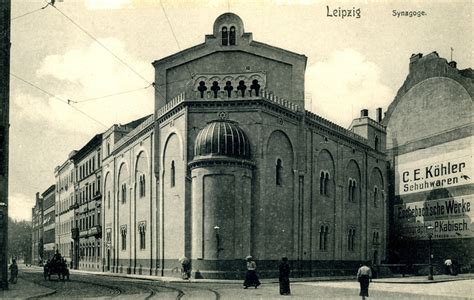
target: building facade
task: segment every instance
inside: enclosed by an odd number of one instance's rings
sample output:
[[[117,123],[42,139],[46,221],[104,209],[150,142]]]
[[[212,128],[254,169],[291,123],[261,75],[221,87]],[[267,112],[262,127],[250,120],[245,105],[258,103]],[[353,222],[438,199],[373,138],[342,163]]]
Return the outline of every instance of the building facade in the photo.
[[[31,247],[32,254],[31,259],[32,257],[32,264],[38,265],[43,262],[44,257],[44,253],[43,228],[43,200],[37,192],[36,194],[35,206],[32,209],[32,249]]]
[[[101,187],[102,165],[101,149],[102,143],[102,135],[98,134],[91,139],[88,143],[74,154],[71,158],[74,163],[75,172],[74,183],[75,197],[74,206],[74,226],[72,229],[72,237],[74,241],[73,252],[73,268],[100,271],[100,259],[102,234],[101,223],[101,205],[102,201]]]
[[[474,216],[472,207],[474,203],[473,186],[473,117],[472,104],[474,92],[474,73],[472,69],[459,70],[454,61],[449,62],[434,52],[427,55],[415,54],[410,58],[409,74],[389,107],[383,122],[387,127],[387,151],[390,163],[390,173],[393,188],[390,192],[390,222],[392,227],[390,240],[391,256],[392,261],[406,263],[428,262],[430,238],[432,242],[433,263],[442,266],[443,261],[449,258],[457,262],[460,267],[467,268],[474,263],[474,227],[472,223]]]
[[[206,36],[204,43],[154,62],[155,74],[155,115],[113,146],[109,156],[104,153],[104,225],[105,229],[104,266],[112,272],[145,273],[176,276],[180,267],[179,259],[185,256],[191,259],[193,275],[197,278],[242,278],[245,271],[244,257],[251,255],[256,259],[260,274],[266,277],[277,276],[278,261],[285,255],[292,261],[295,276],[308,276],[351,273],[360,261],[371,260],[378,264],[386,258],[387,215],[387,186],[385,144],[386,130],[379,117],[373,121],[364,109],[360,118],[353,121],[350,131],[304,109],[304,79],[306,56],[254,41],[251,33],[245,33],[242,20],[236,14],[226,13],[216,18],[212,34]],[[108,144],[106,132],[103,143]]]
[[[53,257],[55,249],[55,192],[56,186],[52,184],[47,190],[42,193],[43,213],[42,230],[43,228],[43,259],[47,260]]]
[[[72,151],[69,155],[69,157],[62,165],[55,168],[56,191],[55,195],[56,203],[55,212],[56,216],[55,223],[55,238],[56,248],[66,260],[68,264],[72,261],[73,253],[73,245],[72,233],[74,218],[75,191],[74,189],[75,171],[73,159],[71,159],[77,151]]]
[[[157,207],[153,166],[154,116],[151,115],[122,126],[113,125],[103,136],[103,173],[104,179],[103,200],[104,245],[102,254],[104,271],[113,272],[140,274],[155,274],[156,252],[156,213]]]

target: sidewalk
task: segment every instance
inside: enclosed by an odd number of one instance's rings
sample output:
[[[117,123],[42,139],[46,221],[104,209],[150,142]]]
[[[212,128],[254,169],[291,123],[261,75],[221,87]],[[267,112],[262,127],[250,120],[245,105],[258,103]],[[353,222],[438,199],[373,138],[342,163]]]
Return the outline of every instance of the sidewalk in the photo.
[[[209,283],[232,284],[237,284],[242,285],[243,280],[207,279],[192,279],[186,280],[176,277],[166,277],[146,275],[100,272],[79,270],[70,270],[71,274],[78,273],[91,274],[103,276],[108,276],[138,279],[171,283],[181,283],[185,282],[196,283]],[[428,284],[451,281],[456,281],[474,279],[474,274],[470,273],[468,274],[460,274],[456,276],[444,275],[434,275],[434,280],[428,280],[426,276],[417,276],[395,277],[373,279],[373,282],[381,283],[414,284]],[[333,276],[329,277],[311,277],[291,278],[291,283],[310,282],[333,281],[356,281],[356,276]],[[269,279],[259,279],[264,284],[279,283],[278,278],[271,278]]]
[[[0,290],[0,299],[16,299],[20,298],[24,299],[29,298],[36,298],[53,294],[56,292],[51,289],[35,284],[29,281],[26,281],[19,277],[16,284],[9,284],[9,290]]]
[[[373,282],[381,283],[414,284],[429,284],[442,282],[455,281],[474,279],[474,274],[469,273],[467,274],[458,274],[457,276],[445,275],[444,274],[440,275],[434,275],[434,280],[428,280],[428,277],[426,275],[418,276],[394,277],[388,278],[373,279]]]

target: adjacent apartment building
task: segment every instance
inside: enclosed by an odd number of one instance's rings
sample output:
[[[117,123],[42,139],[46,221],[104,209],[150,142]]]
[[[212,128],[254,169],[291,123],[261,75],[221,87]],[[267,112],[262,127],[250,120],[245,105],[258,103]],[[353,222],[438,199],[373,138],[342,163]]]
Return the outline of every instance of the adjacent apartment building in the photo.
[[[101,205],[102,201],[101,187],[102,165],[101,147],[102,145],[102,134],[97,134],[83,147],[74,154],[71,159],[74,163],[75,174],[74,187],[75,200],[73,205],[74,213],[74,225],[72,229],[72,237],[74,241],[73,252],[73,265],[75,269],[100,270],[101,244],[102,235],[101,224]]]
[[[43,257],[45,261],[53,257],[55,250],[55,207],[56,209],[55,200],[55,189],[56,187],[53,183],[47,190],[42,193],[43,213],[43,220],[42,224],[43,234]]]
[[[389,156],[391,185],[390,196],[390,220],[391,228],[390,247],[392,261],[404,263],[428,262],[428,254],[431,238],[433,263],[441,265],[448,257],[464,268],[474,264],[474,209],[473,153],[474,145],[473,131],[474,127],[473,116],[474,74],[473,69],[458,69],[456,62],[441,58],[435,51],[427,55],[413,54],[410,59],[409,74],[389,107],[383,122],[387,127],[387,152]]]

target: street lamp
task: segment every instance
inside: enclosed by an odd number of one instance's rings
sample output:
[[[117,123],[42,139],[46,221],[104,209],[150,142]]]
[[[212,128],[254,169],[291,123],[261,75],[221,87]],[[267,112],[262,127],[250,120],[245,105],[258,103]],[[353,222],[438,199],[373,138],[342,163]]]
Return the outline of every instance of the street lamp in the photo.
[[[220,247],[220,227],[218,226],[214,226],[215,233],[216,239],[216,246],[217,258],[219,258],[219,253],[224,249]]]
[[[432,242],[433,231],[434,227],[431,225],[429,225],[426,227],[429,240],[429,271],[428,280],[434,280],[433,275],[432,256]]]

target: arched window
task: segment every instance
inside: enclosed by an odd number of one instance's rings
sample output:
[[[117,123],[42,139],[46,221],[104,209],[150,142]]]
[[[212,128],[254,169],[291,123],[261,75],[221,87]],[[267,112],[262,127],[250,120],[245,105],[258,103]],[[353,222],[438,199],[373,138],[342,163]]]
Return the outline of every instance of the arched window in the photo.
[[[327,246],[328,234],[328,226],[325,226],[324,235],[324,240],[323,238],[324,246],[324,250],[327,250]]]
[[[353,180],[351,179],[349,179],[348,184],[348,201],[351,202],[352,202],[352,193],[353,189],[352,191]]]
[[[277,159],[276,166],[276,185],[282,186],[282,161],[281,159]]]
[[[328,234],[329,227],[326,225],[322,225],[320,228],[320,250],[327,250],[327,246]]]
[[[323,195],[324,193],[324,192],[325,188],[324,190],[325,176],[324,171],[321,171],[320,178],[320,194]]]
[[[227,27],[223,27],[222,30],[222,44],[223,46],[227,46],[228,45],[229,35]]]
[[[145,195],[145,174],[141,174],[139,177],[139,197],[144,197]]]
[[[374,147],[375,145],[375,150],[378,151],[379,151],[379,140],[378,136],[375,136]]]
[[[376,185],[374,188],[373,197],[373,201],[374,207],[378,207],[378,189]]]
[[[233,25],[231,28],[230,26],[230,45],[235,45],[236,43],[236,29]]]
[[[122,203],[125,203],[126,201],[127,188],[125,183],[123,183],[122,186],[121,190],[122,194]]]
[[[171,162],[170,179],[170,183],[171,187],[174,187],[175,185],[175,165],[174,161]]]
[[[211,88],[212,92],[213,90],[214,98],[217,98],[218,97],[218,93],[220,89],[219,84],[217,81],[214,81],[212,84]]]
[[[348,250],[350,251],[354,251],[355,239],[355,228],[350,228],[348,234]]]
[[[206,85],[204,81],[200,81],[199,84],[198,88],[197,88],[200,93],[200,98],[204,98],[204,93],[207,89]]]
[[[329,195],[329,187],[328,189],[329,184],[330,176],[328,172],[326,172],[324,180],[324,195]]]

